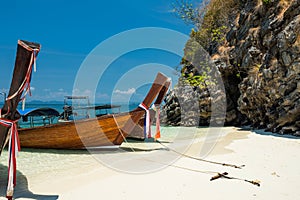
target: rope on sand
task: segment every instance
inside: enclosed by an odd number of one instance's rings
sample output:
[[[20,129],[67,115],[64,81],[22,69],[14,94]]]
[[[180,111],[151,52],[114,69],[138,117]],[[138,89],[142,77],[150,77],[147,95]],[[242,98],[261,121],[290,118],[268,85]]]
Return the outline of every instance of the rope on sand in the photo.
[[[260,187],[260,181],[258,180],[249,180],[235,177],[229,176],[228,177],[228,172],[224,172],[222,173],[214,171],[203,171],[201,170],[184,167],[172,164],[168,164],[160,162],[147,159],[143,159],[150,162],[153,162],[158,163],[163,165],[180,169],[190,171],[205,174],[215,175],[212,177],[211,177],[210,181],[216,180],[220,178],[222,178],[234,180],[244,181],[248,183],[250,183],[259,187]]]
[[[194,169],[183,167],[175,165],[167,165],[174,167],[186,170],[197,172],[208,174],[217,174],[211,178],[210,181],[216,180],[220,178],[230,179],[234,180],[238,180],[247,182],[257,186],[260,187],[260,181],[258,180],[249,180],[235,177],[229,176],[228,177],[228,172],[221,173],[217,172],[209,171],[202,171]],[[241,168],[246,166],[244,165],[239,166],[232,164],[224,163],[207,160],[191,156],[181,153],[175,150],[170,148],[162,143],[158,140],[155,141],[165,148],[184,157],[200,161],[209,163],[214,164],[230,167],[241,169],[243,169]]]
[[[158,140],[155,141],[164,147],[164,148],[168,149],[168,150],[180,155],[184,157],[200,161],[209,163],[214,164],[230,167],[241,169],[243,168],[241,167],[245,167],[245,165],[241,165],[239,166],[232,164],[217,162],[203,159],[195,157],[181,153],[175,150],[170,148],[162,143]]]
[[[210,181],[216,180],[220,178],[224,178],[227,179],[244,181],[248,183],[250,183],[259,187],[260,187],[260,181],[258,180],[250,180],[234,177],[228,176],[228,173],[226,172],[222,173],[213,171],[205,171],[194,169],[189,168],[176,165],[172,164],[168,164],[151,160],[147,159],[144,159],[144,160],[161,164],[163,165],[181,169],[189,171],[191,171],[206,174],[214,175],[215,176],[211,177]],[[232,167],[240,169],[246,165],[236,166],[238,165],[236,165],[211,161],[206,160],[199,158],[194,157],[184,154],[181,153],[168,147],[160,142],[161,141],[156,140],[157,143],[161,144],[161,145],[169,150],[188,158],[197,160],[214,164],[219,164],[219,165]],[[134,152],[135,152],[134,148],[130,145],[130,149]],[[123,137],[125,142],[129,144],[125,137]]]
[[[228,173],[226,172],[222,173],[216,173],[218,174],[214,176],[209,180],[212,181],[220,178],[231,179],[239,180],[247,182],[257,186],[260,187],[260,182],[259,180],[255,180],[251,181],[246,179],[244,179],[233,177],[228,176]]]

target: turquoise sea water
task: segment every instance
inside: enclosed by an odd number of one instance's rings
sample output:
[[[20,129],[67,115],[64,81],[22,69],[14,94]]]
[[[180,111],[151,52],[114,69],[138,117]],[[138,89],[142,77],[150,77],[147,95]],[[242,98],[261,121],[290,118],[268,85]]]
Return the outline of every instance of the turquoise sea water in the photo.
[[[48,180],[52,180],[66,176],[72,177],[72,173],[76,173],[76,170],[83,171],[81,170],[87,171],[92,170],[101,166],[101,163],[106,162],[105,165],[108,167],[111,161],[112,167],[119,167],[113,165],[116,160],[121,161],[121,158],[128,162],[131,160],[139,160],[141,156],[147,155],[157,157],[155,153],[157,153],[164,147],[157,148],[157,143],[155,147],[153,142],[149,142],[145,144],[148,149],[153,148],[152,152],[151,150],[134,152],[130,149],[125,150],[121,148],[111,149],[104,149],[91,152],[86,150],[65,150],[43,149],[38,149],[22,148],[17,157],[17,185],[15,189],[15,196],[17,200],[19,198],[48,200],[59,198],[55,194],[45,195],[34,194],[34,193],[30,191],[30,185],[35,185]],[[174,141],[174,138],[181,134],[181,140],[189,140],[193,135],[197,129],[197,135],[201,135],[203,133],[202,129],[185,128],[177,127],[162,127],[162,136],[161,141],[165,141],[165,144]],[[8,153],[6,148],[0,157],[0,197],[5,195],[7,180]],[[97,156],[103,162],[96,161],[94,156]],[[136,145],[139,145],[143,146],[142,142]],[[125,166],[130,166],[127,162]],[[130,147],[135,145],[133,142]],[[154,126],[151,130],[155,130]],[[169,151],[161,151],[167,153]]]
[[[64,104],[62,103],[55,103],[57,104],[49,103],[30,103],[30,102],[25,104],[25,108],[37,108],[48,107],[53,108],[60,112],[60,113],[63,112],[63,108]],[[120,110],[120,112],[124,112],[132,110],[136,108],[139,104],[140,103],[132,103],[128,104],[120,103],[115,105],[121,105]],[[109,104],[107,103],[96,103],[95,106],[100,105]],[[18,107],[18,109],[22,109],[22,107],[21,102]],[[1,103],[0,101],[0,107],[4,106],[3,105],[2,101]]]
[[[100,110],[96,112],[98,114],[109,114],[123,112],[127,112],[132,110],[136,108],[139,104],[137,103],[132,103],[128,105],[123,103],[124,104],[120,103],[121,104],[115,104],[121,107],[120,108],[108,109]],[[51,103],[47,104],[48,103],[26,103],[25,105],[25,109],[38,108],[52,108],[56,110],[61,114],[63,110],[64,103],[54,103],[56,104]],[[44,118],[42,117],[34,117],[35,123],[34,121],[34,126],[38,126],[49,123],[49,120],[44,120]],[[95,111],[91,109],[89,110],[80,110],[76,111],[78,114],[78,116],[86,116],[86,112],[88,112],[90,117],[91,116],[95,116],[95,112]],[[24,122],[21,117],[19,121],[19,125],[22,127],[30,127],[30,121]],[[59,117],[55,117],[51,119],[51,123],[57,123]],[[20,103],[18,107],[19,110],[22,110],[22,104]],[[96,106],[101,105],[105,105],[102,103],[98,103],[94,105]],[[2,107],[4,103],[0,103],[0,107]],[[85,105],[81,105],[79,106],[83,106]]]
[[[64,150],[42,149],[34,149],[22,148],[17,159],[17,185],[15,189],[15,195],[16,199],[20,198],[33,199],[44,199],[46,200],[59,198],[55,195],[42,195],[31,193],[29,185],[32,184],[37,184],[42,181],[45,180],[66,175],[66,173],[74,173],[74,169],[85,169],[87,170],[95,168],[95,158],[86,150]],[[178,141],[188,141],[203,134],[202,129],[197,129],[178,127],[162,127],[161,132],[161,141],[165,141],[165,144],[171,144],[178,135],[180,137]],[[5,196],[7,177],[8,153],[6,148],[0,157],[0,197]],[[130,156],[129,160],[132,159],[130,154],[124,154],[124,150],[118,149],[112,150],[101,150],[95,153],[105,162],[120,160],[120,158],[124,158],[124,155]],[[53,104],[39,104],[27,103],[25,108],[37,108],[48,107],[56,109],[59,113],[63,112],[63,103]],[[153,142],[146,144],[139,144],[142,148],[146,148],[147,150],[146,154],[149,154],[158,157],[154,154],[154,151],[164,148],[161,146],[153,146]],[[120,104],[120,112],[126,112],[135,109],[138,105],[138,103],[133,103],[129,105]],[[126,151],[132,151],[132,143]],[[153,126],[151,131],[155,132],[155,127]],[[155,149],[150,152],[148,149]],[[21,109],[21,104],[18,108]],[[117,165],[112,167],[119,167]],[[183,146],[186,145],[184,142]]]

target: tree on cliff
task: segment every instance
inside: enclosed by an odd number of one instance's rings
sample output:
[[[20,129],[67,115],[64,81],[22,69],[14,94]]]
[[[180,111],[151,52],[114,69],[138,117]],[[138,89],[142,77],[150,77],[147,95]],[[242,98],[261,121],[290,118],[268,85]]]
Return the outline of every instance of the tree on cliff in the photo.
[[[244,115],[254,127],[265,128],[274,132],[300,135],[300,64],[300,0],[294,0],[216,0],[212,0],[208,3],[204,3],[204,7],[196,7],[188,1],[176,0],[174,12],[186,22],[194,24],[195,28],[191,31],[190,38],[185,47],[185,54],[182,60],[181,79],[198,89],[202,86],[205,88],[199,91],[199,102],[209,115],[210,110],[204,108],[209,108],[209,104],[203,102],[202,94],[205,89],[206,82],[209,69],[206,64],[195,63],[195,55],[199,43],[209,54],[222,75],[227,95],[227,123],[231,124]]]
[[[187,0],[176,0],[173,5],[176,16],[182,19],[186,23],[194,25],[195,28],[191,31],[191,37],[195,39],[202,47],[212,55],[217,52],[217,47],[225,43],[225,39],[226,33],[230,30],[231,24],[237,12],[238,4],[235,0],[203,0],[201,4],[197,6],[193,4]]]

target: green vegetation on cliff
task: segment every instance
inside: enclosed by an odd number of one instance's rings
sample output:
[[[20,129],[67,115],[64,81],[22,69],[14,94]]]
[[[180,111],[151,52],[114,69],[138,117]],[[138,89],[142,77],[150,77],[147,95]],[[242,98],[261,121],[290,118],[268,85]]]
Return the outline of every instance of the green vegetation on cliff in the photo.
[[[234,15],[237,11],[238,5],[234,0],[210,0],[204,0],[201,5],[197,7],[188,1],[180,0],[182,1],[177,0],[174,6],[174,11],[176,12],[177,16],[184,20],[187,23],[193,24],[196,27],[191,32],[190,36],[196,40],[203,48],[211,54],[216,52],[218,46],[224,44],[225,40],[226,34],[230,29],[230,22]]]
[[[194,28],[190,34],[190,38],[186,44],[181,64],[181,75],[178,86],[184,88],[186,83],[193,87],[193,93],[198,99],[201,112],[188,115],[195,116],[200,115],[200,124],[208,125],[211,113],[210,104],[214,99],[211,92],[206,89],[214,82],[212,78],[214,74],[221,73],[226,92],[227,109],[226,124],[237,125],[245,122],[255,127],[264,128],[270,131],[285,134],[291,134],[300,136],[300,32],[300,0],[210,0],[204,0],[203,6],[197,7],[188,1],[178,0],[175,4],[175,11],[185,22],[194,24]],[[170,99],[182,98],[189,102],[184,90],[181,95]],[[170,108],[181,109],[173,103]],[[195,124],[194,119],[187,119]]]
[[[178,16],[186,23],[194,25],[194,27],[191,31],[190,35],[190,39],[187,43],[185,49],[185,53],[181,63],[182,67],[181,72],[181,76],[184,81],[194,87],[198,87],[203,88],[212,83],[211,72],[211,65],[195,58],[198,49],[201,48],[211,55],[215,54],[218,50],[218,48],[226,43],[226,35],[231,27],[231,22],[233,20],[238,7],[235,0],[226,0],[228,1],[220,0],[203,0],[201,6],[196,6],[189,1],[183,0],[177,0],[174,4],[174,10]]]

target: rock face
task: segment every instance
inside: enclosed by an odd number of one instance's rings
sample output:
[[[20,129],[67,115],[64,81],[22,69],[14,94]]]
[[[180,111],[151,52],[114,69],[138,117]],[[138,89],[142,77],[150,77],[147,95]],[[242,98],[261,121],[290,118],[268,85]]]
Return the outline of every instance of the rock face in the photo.
[[[247,75],[239,85],[241,95],[238,101],[238,107],[241,112],[246,115],[254,127],[265,128],[271,131],[281,133],[299,134],[300,126],[300,33],[300,0],[292,1],[274,1],[267,4],[262,4],[258,5],[249,0],[241,14],[235,29],[236,38],[231,40],[231,46],[234,47],[231,52],[231,57],[240,64],[242,69],[247,69]],[[250,11],[246,13],[246,8]]]
[[[223,126],[226,113],[226,95],[221,75],[219,71],[211,61],[210,56],[194,38],[191,38],[187,43],[185,47],[185,58],[181,61],[185,63],[181,71],[182,75],[179,79],[178,84],[173,91],[168,94],[166,98],[166,103],[164,107],[165,113],[163,122],[170,125],[195,126],[201,125],[206,126],[210,125],[217,126]]]
[[[210,95],[210,92],[206,89],[193,88],[187,85],[182,85],[179,87],[177,87],[166,95],[166,103],[164,106],[163,123],[174,126],[206,126],[210,125],[215,126],[220,126],[224,125],[224,120],[226,116],[226,109],[225,94],[222,90],[218,89],[214,90],[214,95]]]
[[[221,73],[227,97],[227,111],[225,123],[229,125],[238,125],[242,123],[249,122],[253,127],[266,129],[277,133],[286,134],[300,135],[300,0],[271,0],[266,2],[258,0],[239,0],[240,7],[232,24],[230,30],[227,34],[225,44],[219,47],[217,52],[211,56],[215,64]],[[168,95],[165,107],[165,120],[168,124],[179,125],[183,115],[178,113],[187,112],[179,108],[178,98],[187,103],[191,98],[197,98],[200,109],[199,113],[188,114],[190,117],[189,123],[180,125],[196,125],[194,124],[207,125],[210,123],[211,111],[211,93],[206,89],[194,89],[193,92],[186,93],[181,85]],[[186,74],[190,74],[191,68],[189,72],[185,70]]]
[[[163,118],[163,123],[167,123],[168,125],[177,126],[198,126],[199,124],[199,113],[197,105],[198,105],[198,99],[200,99],[199,93],[196,91],[191,90],[190,87],[186,86],[186,87],[182,86],[184,87],[178,87],[173,90],[169,93],[167,94],[166,99],[166,104],[164,105],[164,109],[166,113]]]

